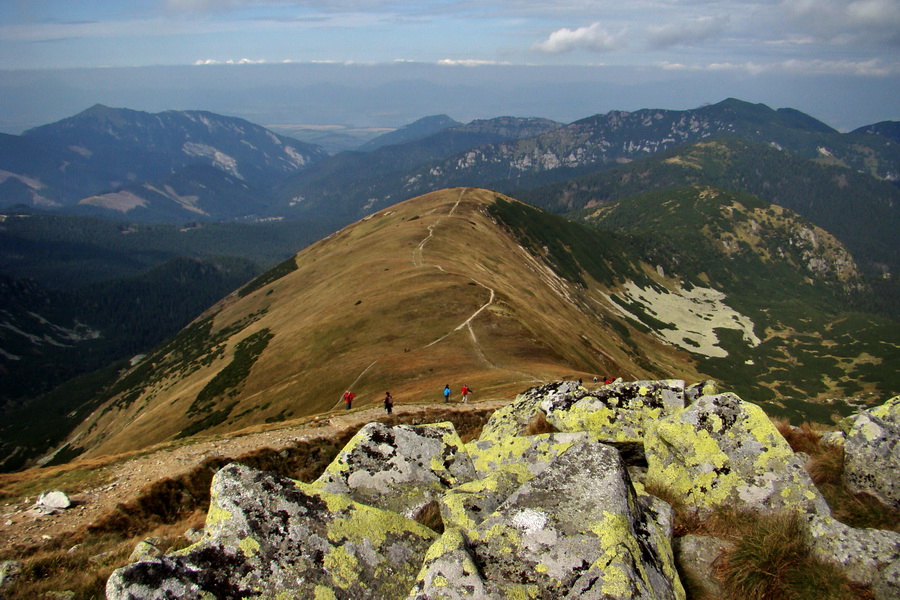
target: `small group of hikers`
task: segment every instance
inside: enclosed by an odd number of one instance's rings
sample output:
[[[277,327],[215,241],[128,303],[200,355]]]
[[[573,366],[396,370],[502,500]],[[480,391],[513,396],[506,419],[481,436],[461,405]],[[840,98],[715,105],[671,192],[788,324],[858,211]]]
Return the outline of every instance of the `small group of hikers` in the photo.
[[[392,412],[394,402],[391,393],[387,390],[383,402],[385,411],[389,416]],[[353,401],[355,398],[355,394],[347,389],[343,396],[343,400],[346,410],[351,410]],[[464,384],[460,390],[462,403],[467,403],[472,396],[472,389]],[[445,403],[449,403],[452,392],[448,383],[443,390],[443,398]]]
[[[393,398],[390,392],[387,391],[383,402],[385,411],[388,415],[392,414],[393,402]],[[343,396],[343,400],[345,404],[346,410],[351,410],[353,401],[355,397],[354,393],[348,390],[347,390]]]
[[[461,403],[467,403],[472,393],[472,389],[466,385],[463,385],[461,389]],[[448,383],[443,390],[443,398],[445,403],[448,403],[450,401],[450,397],[452,392]]]

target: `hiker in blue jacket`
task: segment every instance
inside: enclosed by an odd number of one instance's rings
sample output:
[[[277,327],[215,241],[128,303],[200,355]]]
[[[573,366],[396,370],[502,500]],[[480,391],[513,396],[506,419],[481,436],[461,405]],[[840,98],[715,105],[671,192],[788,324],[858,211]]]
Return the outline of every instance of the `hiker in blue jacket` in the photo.
[[[444,389],[443,391],[444,403],[448,403],[449,402],[449,398],[451,394],[451,390],[449,384],[447,384]]]

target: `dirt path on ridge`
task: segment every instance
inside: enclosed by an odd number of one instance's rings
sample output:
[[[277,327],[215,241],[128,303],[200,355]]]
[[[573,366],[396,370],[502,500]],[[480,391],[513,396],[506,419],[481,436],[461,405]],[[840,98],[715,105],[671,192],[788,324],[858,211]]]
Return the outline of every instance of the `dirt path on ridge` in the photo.
[[[137,453],[133,456],[99,468],[106,483],[93,488],[78,491],[66,490],[73,502],[73,507],[53,515],[42,515],[32,509],[36,496],[0,503],[0,534],[4,547],[15,544],[38,544],[90,525],[122,503],[135,499],[147,485],[168,477],[174,478],[192,470],[209,457],[224,457],[235,458],[266,447],[278,450],[292,446],[295,442],[333,437],[339,432],[351,426],[361,426],[383,415],[383,410],[379,405],[344,412],[335,410],[304,421],[300,424],[251,433],[238,433],[205,439],[200,438],[196,442]],[[424,414],[436,410],[452,410],[465,411],[488,408],[497,408],[508,404],[510,400],[496,400],[464,404],[395,404],[394,415]]]

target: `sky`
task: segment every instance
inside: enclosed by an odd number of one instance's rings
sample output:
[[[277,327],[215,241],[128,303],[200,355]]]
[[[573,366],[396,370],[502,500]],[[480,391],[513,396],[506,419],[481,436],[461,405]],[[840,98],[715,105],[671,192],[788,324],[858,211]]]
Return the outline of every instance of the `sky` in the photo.
[[[105,96],[117,78],[130,83],[138,71],[160,91],[178,86],[182,91],[171,96],[172,105],[185,103],[184,77],[208,90],[207,81],[231,78],[233,90],[273,79],[273,66],[294,66],[283,74],[303,74],[310,87],[328,70],[327,83],[358,89],[362,80],[396,81],[472,81],[470,90],[498,94],[490,88],[492,79],[519,77],[519,90],[550,80],[559,86],[563,73],[575,92],[594,93],[599,89],[622,90],[620,106],[612,96],[599,103],[585,102],[581,115],[569,97],[564,108],[546,104],[547,117],[590,116],[599,107],[630,109],[642,107],[688,108],[677,104],[713,102],[742,93],[750,100],[807,110],[840,128],[857,125],[844,113],[856,107],[861,123],[900,118],[900,0],[416,0],[409,2],[375,0],[1,0],[0,5],[0,92],[12,89],[14,99],[0,104],[0,109],[13,111],[0,122],[0,129],[11,130],[42,117],[38,107],[48,100],[37,95],[74,93],[80,102],[87,85],[95,85],[99,96]],[[292,120],[310,118],[311,112],[299,110],[297,115],[271,112],[259,116]],[[480,117],[490,116],[473,100],[467,112]],[[415,111],[408,109],[383,120],[410,118]],[[153,93],[143,110],[166,100]],[[674,87],[669,99],[661,88],[654,95],[654,84]],[[81,70],[83,84],[68,71]],[[28,88],[35,94],[29,108]]]

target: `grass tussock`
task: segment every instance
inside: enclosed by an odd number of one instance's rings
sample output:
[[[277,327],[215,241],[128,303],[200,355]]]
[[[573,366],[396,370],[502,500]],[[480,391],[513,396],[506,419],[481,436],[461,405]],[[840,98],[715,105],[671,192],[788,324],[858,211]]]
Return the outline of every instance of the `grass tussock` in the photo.
[[[820,446],[821,434],[814,429],[810,424],[806,422],[797,427],[791,426],[790,421],[781,419],[774,422],[777,429],[788,443],[794,452],[804,452],[811,455],[815,453]]]
[[[539,410],[535,414],[524,429],[522,433],[523,436],[529,436],[550,433],[557,433],[559,430],[548,421],[544,412]]]
[[[440,511],[440,505],[436,500],[432,500],[421,508],[415,515],[414,520],[440,534],[444,533],[444,525]]]
[[[807,527],[796,513],[786,513],[766,516],[750,514],[744,516],[743,532],[736,541],[734,549],[725,553],[718,567],[718,573],[729,600],[861,600],[874,597],[868,590],[851,582],[838,566],[820,560],[812,555]]]

